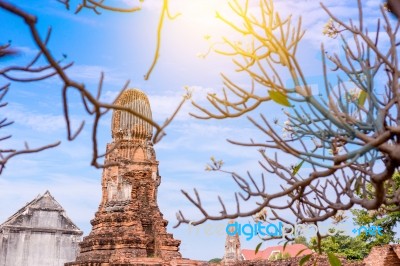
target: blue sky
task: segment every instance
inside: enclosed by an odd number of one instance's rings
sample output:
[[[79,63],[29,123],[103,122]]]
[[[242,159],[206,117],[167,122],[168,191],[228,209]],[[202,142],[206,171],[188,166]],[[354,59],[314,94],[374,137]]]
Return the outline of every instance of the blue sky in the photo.
[[[220,72],[232,77],[240,84],[250,84],[248,78],[235,74],[233,65],[228,58],[212,53],[204,60],[197,55],[206,52],[210,44],[203,36],[210,35],[212,41],[218,41],[223,36],[234,36],[225,25],[215,18],[216,9],[230,17],[226,0],[170,0],[171,13],[179,12],[183,14],[174,21],[165,20],[159,60],[149,81],[145,81],[143,77],[152,61],[156,40],[156,30],[161,4],[161,0],[144,0],[142,11],[129,14],[121,14],[104,11],[99,16],[87,9],[76,15],[66,10],[58,1],[41,1],[14,1],[17,5],[39,18],[38,24],[43,37],[50,26],[54,29],[48,46],[54,56],[61,59],[63,54],[67,55],[66,62],[73,61],[74,65],[66,72],[75,80],[85,83],[88,88],[95,92],[101,71],[105,72],[104,100],[112,101],[127,79],[132,87],[140,88],[148,94],[155,121],[162,122],[172,113],[184,93],[184,85],[194,88],[193,100],[206,106],[205,96],[207,92],[218,92],[222,86]],[[91,221],[99,205],[101,188],[101,170],[91,168],[90,119],[79,137],[73,142],[68,142],[62,112],[60,80],[55,77],[42,82],[28,83],[13,83],[6,99],[10,104],[2,110],[2,117],[6,116],[15,123],[0,133],[11,133],[14,137],[7,142],[8,146],[21,147],[26,140],[33,147],[61,140],[62,144],[57,148],[37,154],[17,157],[10,161],[0,179],[0,222],[4,220],[37,195],[49,190],[66,210],[71,219],[88,235]],[[181,193],[181,188],[191,192],[196,186],[202,196],[206,207],[215,213],[220,212],[216,195],[221,195],[234,211],[233,192],[238,190],[229,175],[203,171],[211,156],[224,160],[227,168],[244,174],[248,169],[255,175],[262,173],[257,161],[261,159],[255,149],[233,146],[224,140],[231,139],[246,141],[251,137],[262,139],[262,134],[251,125],[246,118],[222,121],[194,119],[187,114],[196,111],[188,102],[167,130],[167,136],[155,147],[160,166],[162,181],[159,191],[159,206],[169,223],[169,231],[182,241],[181,250],[184,257],[206,260],[223,255],[225,237],[192,233],[185,224],[177,229],[171,229],[176,222],[175,213],[181,209],[187,217],[200,218],[200,215]],[[306,74],[317,87],[321,79],[320,43],[324,41],[328,51],[339,51],[339,40],[329,39],[322,35],[322,29],[328,18],[315,0],[295,1],[276,1],[276,8],[284,15],[303,16],[303,29],[307,30],[298,54],[301,63]],[[22,52],[17,58],[0,61],[0,67],[9,64],[28,62],[38,49],[32,43],[27,27],[22,21],[0,10],[0,32],[3,42],[9,41]],[[346,20],[357,16],[356,1],[332,0],[321,1],[336,14]],[[76,95],[72,94],[70,102],[73,126],[77,127],[82,119],[88,119]],[[106,143],[111,141],[110,120],[109,116],[101,121],[99,131],[99,149],[104,152]],[[380,1],[363,1],[368,24],[375,22]],[[251,114],[267,113],[271,117],[281,117],[281,107],[269,104]],[[257,242],[242,240],[242,248],[254,248]],[[116,1],[111,2],[123,5],[138,4],[130,0]],[[72,7],[78,3],[72,0]]]

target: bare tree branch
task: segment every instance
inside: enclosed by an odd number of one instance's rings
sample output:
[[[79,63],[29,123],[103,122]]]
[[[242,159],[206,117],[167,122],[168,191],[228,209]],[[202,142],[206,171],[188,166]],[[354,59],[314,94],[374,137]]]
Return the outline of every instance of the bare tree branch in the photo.
[[[81,121],[77,129],[74,130],[71,121],[69,111],[68,93],[73,90],[79,93],[84,110],[92,117],[92,148],[93,152],[92,157],[91,164],[97,168],[106,166],[98,163],[98,159],[105,155],[99,155],[97,145],[97,129],[100,119],[110,110],[118,110],[125,111],[147,122],[155,128],[155,133],[152,140],[154,144],[160,141],[165,134],[164,130],[171,122],[183,105],[185,101],[189,99],[191,95],[189,91],[183,96],[182,100],[172,115],[163,124],[159,124],[132,109],[111,103],[105,103],[100,100],[103,84],[104,75],[101,73],[96,93],[94,94],[83,84],[70,78],[65,70],[73,65],[71,63],[63,64],[65,57],[59,61],[52,55],[47,45],[50,38],[51,28],[43,40],[37,28],[37,18],[8,1],[0,0],[0,8],[23,19],[30,31],[33,40],[39,50],[35,57],[27,64],[24,66],[13,65],[0,68],[0,76],[15,82],[30,82],[44,80],[56,75],[62,80],[62,98],[63,110],[67,131],[67,139],[70,141],[74,140],[82,131],[85,125],[85,121]],[[93,0],[84,0],[77,6],[76,14],[83,8],[92,9],[95,13],[99,13],[98,9],[120,12],[134,12],[140,10],[140,7],[124,8],[120,8],[106,5],[104,0],[97,1]],[[160,44],[161,29],[165,15],[172,19],[168,9],[168,0],[164,0],[163,9],[159,24],[156,57],[149,71],[148,76],[149,76],[157,61]],[[8,157],[4,157],[2,166],[4,167],[5,162],[17,154],[34,152],[53,147],[60,143],[55,143],[38,149],[22,151],[15,151],[11,149],[3,150],[3,153],[9,153]],[[13,55],[16,51],[11,48],[10,44],[0,45],[0,57]],[[70,5],[69,0],[58,0],[69,9]],[[41,58],[47,62],[47,65],[37,65]],[[129,81],[121,88],[121,93],[128,87]]]
[[[259,163],[265,172],[258,181],[249,172],[246,177],[238,173],[226,171],[212,159],[206,170],[229,173],[241,192],[235,192],[235,205],[231,212],[222,198],[217,197],[222,209],[218,214],[209,213],[203,205],[197,191],[195,197],[184,191],[184,195],[201,213],[202,217],[194,221],[184,216],[182,212],[177,212],[178,226],[183,223],[200,224],[208,220],[230,219],[255,215],[266,208],[271,209],[274,219],[285,220],[279,211],[290,210],[297,222],[315,224],[337,215],[342,211],[358,206],[368,210],[376,210],[385,206],[400,206],[400,190],[388,192],[393,174],[400,169],[400,107],[398,38],[400,22],[391,20],[382,6],[381,11],[382,18],[377,20],[376,34],[372,35],[363,19],[362,2],[357,0],[358,14],[357,25],[350,20],[347,24],[322,5],[330,18],[322,33],[334,38],[341,38],[344,56],[328,52],[321,44],[322,70],[325,91],[314,96],[296,56],[297,48],[304,34],[301,28],[301,18],[293,24],[291,16],[283,19],[274,9],[272,0],[260,0],[257,14],[249,14],[248,1],[241,5],[235,0],[230,6],[241,22],[235,23],[218,14],[219,18],[236,32],[244,34],[249,41],[248,45],[224,38],[225,47],[214,51],[231,58],[238,72],[246,73],[253,83],[245,89],[223,75],[224,87],[220,95],[210,93],[206,96],[213,110],[194,103],[200,114],[191,114],[200,119],[222,119],[238,117],[251,111],[262,105],[275,103],[285,106],[283,114],[287,120],[282,124],[276,118],[271,122],[268,115],[261,114],[259,119],[248,117],[249,121],[265,135],[259,142],[251,139],[247,142],[229,140],[232,144],[250,147],[257,147],[262,158]],[[255,202],[254,207],[243,211],[239,205],[246,201]],[[338,72],[336,87],[327,76],[332,72]],[[292,84],[282,81],[285,76],[290,76]],[[301,171],[302,165],[309,165],[308,171]],[[350,80],[351,87],[344,81],[343,76]],[[386,78],[385,83],[377,82],[378,78]],[[277,185],[280,189],[273,189],[268,183]],[[355,44],[349,45],[350,38]],[[382,38],[389,40],[386,44]],[[237,194],[241,196],[240,203]],[[325,236],[319,235],[320,240]]]

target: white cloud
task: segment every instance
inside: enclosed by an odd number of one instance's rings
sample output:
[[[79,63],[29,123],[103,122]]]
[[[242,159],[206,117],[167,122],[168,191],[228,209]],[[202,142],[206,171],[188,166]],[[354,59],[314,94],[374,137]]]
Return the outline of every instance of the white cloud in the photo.
[[[24,106],[14,103],[12,103],[4,109],[2,116],[5,117],[10,121],[14,121],[15,124],[19,126],[28,127],[35,131],[43,133],[50,133],[57,132],[66,128],[65,119],[63,115],[58,115],[38,112],[33,110],[29,110]],[[70,119],[71,124],[74,129],[76,127],[80,124],[81,120],[72,116]]]
[[[173,114],[176,109],[181,101],[184,94],[184,90],[178,90],[165,94],[150,94],[148,95],[152,110],[153,115],[153,119],[158,121],[163,122],[169,117]],[[175,118],[176,121],[180,121],[190,119],[190,116],[188,115],[190,107],[190,102],[187,101],[179,112]]]
[[[121,87],[127,80],[123,75],[123,74],[107,67],[95,65],[74,65],[69,68],[66,71],[70,78],[82,82],[82,81],[89,82],[97,83],[100,81],[100,77],[102,72],[104,73],[104,82],[109,83],[120,83]]]
[[[95,26],[100,25],[100,21],[91,18],[85,17],[81,14],[84,12],[80,12],[80,14],[74,14],[73,12],[76,10],[77,6],[71,5],[71,10],[67,10],[65,6],[57,1],[51,2],[41,2],[38,6],[34,6],[30,4],[20,4],[19,2],[19,7],[21,7],[28,11],[34,11],[37,15],[37,13],[69,20],[77,22],[89,26]]]
[[[206,123],[199,123],[194,120],[193,122],[181,123],[178,125],[169,127],[167,133],[168,135],[156,146],[157,150],[163,150],[174,151],[179,150],[190,152],[202,152],[208,154],[208,158],[213,155],[217,156],[217,154],[233,157],[248,158],[253,157],[252,152],[255,149],[233,145],[225,140],[228,139],[245,142],[249,142],[251,138],[258,139],[262,137],[262,133],[248,123],[246,127],[238,127],[218,125],[210,125]],[[168,138],[169,135],[174,136],[174,138]]]
[[[34,49],[30,47],[26,46],[16,46],[18,47],[14,47],[17,51],[22,52],[25,56],[29,56],[31,58],[32,55],[36,55],[39,51],[38,49]]]
[[[34,113],[35,112],[25,110],[22,106],[18,106],[14,105],[14,109],[9,107],[4,110],[4,116],[7,117],[10,121],[14,121],[17,124],[28,127],[36,131],[41,132],[52,132],[57,131],[65,127],[65,121],[62,115],[57,115]]]

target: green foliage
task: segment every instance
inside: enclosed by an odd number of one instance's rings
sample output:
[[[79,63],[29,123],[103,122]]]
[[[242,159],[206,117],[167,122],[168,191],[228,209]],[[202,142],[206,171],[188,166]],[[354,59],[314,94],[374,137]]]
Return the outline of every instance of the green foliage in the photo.
[[[332,253],[337,255],[342,256],[349,260],[361,260],[369,253],[370,249],[367,243],[360,237],[353,237],[344,235],[339,232],[333,236],[329,236],[325,238],[321,241],[321,248],[324,253]],[[317,249],[317,240],[314,236],[310,241],[311,248]]]
[[[289,253],[285,252],[284,252],[282,256],[282,259],[287,259],[291,258],[291,255]]]
[[[369,248],[378,245],[388,244],[390,243],[399,242],[399,239],[394,238],[396,234],[394,230],[396,225],[400,219],[400,212],[395,212],[387,214],[384,214],[380,211],[352,210],[352,214],[354,215],[354,220],[355,224],[359,227],[364,226],[366,227],[379,226],[382,228],[381,235],[377,233],[374,235],[364,233],[366,232],[361,232],[360,237],[363,241],[368,243]]]
[[[309,254],[305,256],[300,259],[299,264],[301,266],[305,264],[306,262],[310,260],[311,256],[311,254]]]
[[[269,259],[273,261],[279,260],[283,260],[291,258],[291,255],[287,252],[280,252],[274,256]]]
[[[255,253],[256,255],[258,253],[261,246],[263,242],[261,242],[256,246]]]
[[[354,237],[342,235],[340,232],[332,236],[322,239],[321,246],[323,253],[333,253],[345,257],[350,260],[361,260],[369,253],[372,247],[392,243],[399,243],[399,239],[396,238],[395,228],[400,219],[400,211],[387,213],[383,208],[378,209],[380,210],[371,211],[356,209],[358,210],[352,210],[354,224],[357,229],[363,226],[367,228],[376,227],[382,227],[381,235],[376,232],[375,235],[368,234],[362,231],[359,236]],[[390,195],[400,187],[400,175],[397,171],[393,176],[392,179],[385,184],[388,189],[388,195]],[[316,238],[312,238],[310,242],[310,248],[317,249],[317,242]],[[366,189],[371,192],[373,191],[373,186],[369,184]],[[360,193],[356,193],[361,197]]]
[[[295,238],[294,241],[295,244],[302,244],[308,247],[309,247],[310,244],[308,242],[306,237],[302,236],[299,236]]]
[[[358,103],[360,106],[364,106],[365,102],[367,98],[367,93],[365,91],[361,91],[360,94],[359,98],[358,99]]]
[[[340,261],[335,255],[335,254],[328,252],[328,259],[331,266],[341,266],[341,262]]]
[[[222,261],[222,259],[220,258],[214,258],[208,261],[210,263],[218,263]]]
[[[304,160],[302,160],[299,164],[294,167],[293,170],[292,175],[295,176],[298,172],[302,166],[304,162]]]
[[[382,229],[382,234],[368,235],[364,232],[360,233],[360,237],[363,241],[368,242],[368,249],[372,248],[373,246],[399,242],[399,239],[395,239],[395,228],[397,224],[400,220],[400,211],[398,211],[387,213],[382,207],[376,211],[356,210],[351,211],[354,217],[353,219],[355,224],[359,227],[364,226],[368,228],[373,226],[378,227],[379,225]],[[393,187],[396,191],[400,186],[400,173],[396,172],[393,176],[391,181],[385,184],[388,188],[388,193],[389,195],[393,193]],[[372,192],[373,187],[369,185],[368,190]]]
[[[274,261],[275,260],[282,260],[283,258],[283,257],[282,253],[278,253],[275,257]]]

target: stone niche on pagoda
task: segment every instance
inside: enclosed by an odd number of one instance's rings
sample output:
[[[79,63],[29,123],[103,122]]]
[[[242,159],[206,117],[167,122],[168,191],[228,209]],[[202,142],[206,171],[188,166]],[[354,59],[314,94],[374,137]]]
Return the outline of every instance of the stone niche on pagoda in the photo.
[[[153,126],[145,121],[125,111],[115,110],[112,117],[112,142],[107,145],[105,163],[112,165],[103,169],[102,182],[102,196],[99,208],[91,222],[93,231],[80,242],[80,252],[75,262],[67,263],[68,266],[150,265],[196,265],[194,261],[182,259],[179,250],[180,241],[173,238],[172,234],[166,232],[168,221],[164,219],[157,205],[157,192],[161,178],[158,171],[158,164],[151,140]],[[128,89],[122,93],[116,102],[117,105],[131,109],[150,120],[152,116],[148,98],[143,92],[137,89]]]

